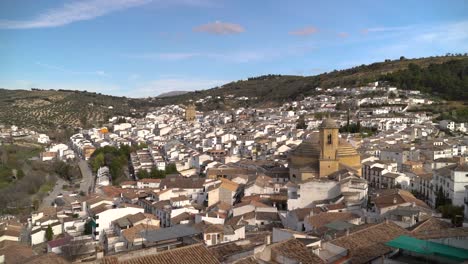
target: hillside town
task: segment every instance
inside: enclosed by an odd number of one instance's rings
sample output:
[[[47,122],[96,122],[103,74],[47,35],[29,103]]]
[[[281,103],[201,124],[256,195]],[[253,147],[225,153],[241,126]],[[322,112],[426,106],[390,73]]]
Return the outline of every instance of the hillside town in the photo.
[[[184,104],[159,107],[141,117],[113,116],[102,126],[88,129],[78,128],[65,143],[51,140],[49,136],[16,127],[0,126],[1,145],[13,144],[16,138],[25,136],[44,147],[39,156],[41,162],[79,163],[83,179],[79,188],[72,190],[56,185],[50,193],[50,202],[41,205],[25,218],[7,214],[0,217],[0,263],[258,263],[462,263],[468,260],[468,124],[439,118],[437,114],[426,111],[439,100],[417,91],[399,89],[377,82],[362,87],[315,88],[316,95],[285,103],[278,107],[241,107],[229,110],[204,111],[204,106],[217,98],[209,97]],[[231,100],[248,101],[256,98],[227,96]]]

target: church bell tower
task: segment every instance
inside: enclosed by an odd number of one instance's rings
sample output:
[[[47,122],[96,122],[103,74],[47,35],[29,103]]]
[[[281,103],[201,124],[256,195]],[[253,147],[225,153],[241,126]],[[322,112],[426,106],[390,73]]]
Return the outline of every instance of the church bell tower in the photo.
[[[339,144],[339,140],[338,136],[339,130],[339,125],[333,120],[327,117],[322,123],[319,128],[319,142],[321,150],[320,158],[319,162],[320,166],[319,176],[322,177],[330,174],[330,173],[338,170],[338,160],[336,155]]]

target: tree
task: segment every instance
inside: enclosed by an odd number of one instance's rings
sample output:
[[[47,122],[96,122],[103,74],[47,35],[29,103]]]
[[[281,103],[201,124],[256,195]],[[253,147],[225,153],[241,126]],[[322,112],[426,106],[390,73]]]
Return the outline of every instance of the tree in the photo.
[[[93,220],[89,221],[85,224],[85,228],[84,233],[85,235],[89,235],[92,234],[92,221]]]
[[[165,169],[165,173],[166,175],[169,174],[176,174],[178,173],[176,165],[173,163],[171,163],[167,165]]]
[[[150,175],[146,169],[141,169],[143,170],[139,170],[137,173],[137,176],[139,179],[150,178]]]
[[[438,190],[436,194],[436,196],[435,207],[438,208],[442,206],[446,205],[447,201],[447,200],[446,196],[443,191],[442,186],[439,186]]]
[[[22,169],[18,169],[17,171],[17,175],[16,175],[18,180],[19,179],[20,179],[24,177],[24,175],[25,175],[23,170]]]
[[[45,237],[47,241],[51,241],[52,240],[54,235],[53,232],[51,225],[48,225],[48,226],[45,233]]]
[[[452,219],[452,222],[455,222],[457,217],[458,216],[462,215],[463,217],[463,212],[464,208],[461,206],[455,206],[451,204],[447,204],[437,207],[437,210],[441,212],[443,218],[447,218]]]
[[[305,119],[304,115],[300,115],[302,116],[298,116],[300,117],[298,118],[296,128],[299,129],[306,129],[307,127],[306,122],[305,124]]]
[[[94,158],[91,163],[92,163],[92,167],[95,172],[101,167],[104,166],[105,162],[104,157],[104,153],[102,152],[98,154],[97,154]]]
[[[400,61],[402,61],[406,59],[404,56],[401,56],[400,59]]]
[[[165,178],[166,174],[165,171],[158,170],[156,167],[152,167],[150,174],[150,177],[153,178],[157,179],[164,178]]]

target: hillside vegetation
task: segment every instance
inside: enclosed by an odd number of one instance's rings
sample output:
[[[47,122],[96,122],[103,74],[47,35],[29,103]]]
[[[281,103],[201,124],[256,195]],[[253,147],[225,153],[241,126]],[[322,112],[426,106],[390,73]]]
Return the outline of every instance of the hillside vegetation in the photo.
[[[34,129],[38,131],[61,131],[67,128],[99,126],[106,122],[109,117],[117,115],[136,115],[140,112],[148,111],[155,107],[170,104],[184,104],[191,100],[196,100],[212,96],[212,100],[202,105],[198,105],[198,110],[226,109],[242,106],[272,106],[316,94],[315,87],[327,88],[338,86],[347,87],[365,85],[376,80],[384,80],[403,89],[418,89],[424,92],[432,93],[448,100],[467,100],[468,80],[467,74],[468,56],[459,56],[446,56],[415,59],[406,59],[392,60],[354,67],[349,69],[320,74],[315,76],[305,76],[266,75],[229,83],[219,87],[162,98],[158,97],[138,99],[111,96],[88,92],[61,90],[12,90],[0,89],[0,124],[13,125]],[[251,99],[246,101],[227,99],[223,99],[227,94],[236,97],[246,96]]]
[[[130,115],[131,109],[141,107],[136,99],[129,99],[122,97],[109,96],[93,93],[77,91],[59,90],[34,90],[30,91],[24,90],[14,90],[0,89],[0,124],[13,125],[29,128],[39,131],[52,130],[59,128],[76,127],[87,127],[100,124],[108,120],[109,117],[116,115]]]
[[[237,97],[244,96],[257,98],[251,104],[279,103],[299,99],[303,96],[315,95],[315,87],[328,88],[339,86],[344,87],[367,85],[370,81],[387,80],[392,84],[404,89],[419,89],[426,92],[433,92],[445,90],[434,86],[457,90],[467,90],[466,81],[457,81],[456,78],[466,80],[466,67],[468,60],[468,56],[445,56],[416,59],[404,59],[374,63],[369,65],[363,65],[344,70],[330,72],[308,77],[299,76],[267,75],[229,83],[221,87],[188,93],[183,95],[166,98],[161,102],[170,103],[182,103],[192,99],[204,98],[208,96],[218,96],[231,94]],[[223,102],[219,103],[215,101],[214,108],[229,106],[231,102]],[[458,92],[449,92],[445,98],[450,99],[459,98],[452,96]],[[419,72],[419,76],[414,78],[417,83],[411,84],[412,76]],[[444,85],[447,80],[450,86]],[[402,86],[402,82],[407,84]]]

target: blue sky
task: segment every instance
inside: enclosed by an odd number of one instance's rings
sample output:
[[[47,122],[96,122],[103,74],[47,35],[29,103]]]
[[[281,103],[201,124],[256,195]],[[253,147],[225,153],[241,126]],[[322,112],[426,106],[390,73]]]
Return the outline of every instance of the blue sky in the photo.
[[[468,52],[468,1],[462,0],[418,1],[414,0],[398,1],[311,1],[249,0],[149,0],[0,0],[0,87],[14,89],[27,89],[34,87],[45,89],[77,89],[133,97],[155,96],[165,91],[206,89],[232,81],[265,74],[313,75],[324,72],[404,56],[408,58]]]

